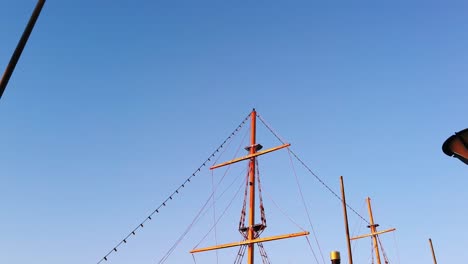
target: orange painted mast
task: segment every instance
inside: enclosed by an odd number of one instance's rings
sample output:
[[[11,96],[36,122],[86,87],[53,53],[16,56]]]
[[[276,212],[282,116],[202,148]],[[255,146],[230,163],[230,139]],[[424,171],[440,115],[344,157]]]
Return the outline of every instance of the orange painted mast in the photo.
[[[210,169],[213,169],[239,162],[245,160],[249,160],[249,178],[248,182],[249,188],[249,198],[248,225],[245,230],[242,230],[246,236],[244,235],[245,240],[238,242],[229,243],[191,250],[190,253],[195,253],[232,247],[247,245],[247,264],[254,264],[254,244],[270,241],[289,238],[309,235],[310,233],[306,231],[295,233],[273,236],[262,238],[259,237],[259,230],[265,229],[267,225],[261,224],[255,224],[255,206],[256,158],[258,156],[284,148],[289,147],[291,144],[285,144],[262,151],[258,151],[263,147],[261,145],[256,143],[256,120],[257,114],[254,108],[250,115],[251,123],[251,130],[250,145],[245,149],[249,151],[249,154],[243,157],[234,159],[211,167]]]
[[[377,232],[377,228],[379,225],[374,223],[374,221],[370,200],[371,200],[368,196],[367,200],[368,210],[370,221],[370,225],[368,226],[371,230],[370,234],[363,235],[352,238],[350,239],[353,240],[359,239],[367,237],[372,237],[375,254],[376,254],[377,264],[381,264],[379,245],[378,243],[377,236],[384,233],[391,232],[397,230],[394,228],[389,229],[382,231]]]
[[[378,231],[376,230],[377,226],[374,222],[372,211],[370,203],[370,198],[368,197],[367,199],[368,209],[370,220],[370,225],[371,233],[375,235],[373,235],[372,237],[374,246],[374,250],[376,255],[377,261],[378,264],[381,264],[379,248],[378,246],[377,235],[374,234]]]
[[[249,184],[250,188],[249,192],[250,196],[249,207],[248,235],[248,240],[254,240],[254,235],[255,215],[255,163],[256,157],[254,156],[249,160]],[[251,114],[251,136],[250,147],[249,151],[250,155],[254,155],[257,150],[256,139],[256,112],[254,108]],[[254,264],[254,243],[248,245],[248,253],[247,264]]]

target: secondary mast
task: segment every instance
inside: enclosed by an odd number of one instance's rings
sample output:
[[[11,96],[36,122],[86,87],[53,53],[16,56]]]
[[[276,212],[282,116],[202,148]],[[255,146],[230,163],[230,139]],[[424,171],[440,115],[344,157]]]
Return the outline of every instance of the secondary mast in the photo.
[[[347,246],[348,254],[349,264],[353,264],[352,252],[351,248],[350,237],[348,220],[347,209],[346,199],[344,186],[343,177],[342,175],[340,178],[341,193],[341,197],[344,217],[345,229],[346,234]]]
[[[376,254],[377,264],[381,264],[380,254],[379,245],[377,238],[379,234],[381,234],[394,231],[397,229],[393,228],[382,231],[377,232],[377,228],[379,225],[374,223],[374,221],[370,200],[371,200],[368,196],[367,200],[368,210],[370,221],[370,225],[368,226],[371,230],[370,234],[363,235],[352,238],[350,239],[353,240],[359,239],[371,236],[372,237],[375,254]]]
[[[433,239],[429,238],[429,242],[430,246],[433,259],[434,264],[437,264],[437,262],[433,246],[432,240]]]

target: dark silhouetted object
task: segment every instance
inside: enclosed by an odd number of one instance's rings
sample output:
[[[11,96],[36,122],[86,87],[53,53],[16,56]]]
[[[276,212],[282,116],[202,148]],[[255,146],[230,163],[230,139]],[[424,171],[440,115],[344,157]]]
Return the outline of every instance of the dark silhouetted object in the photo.
[[[331,263],[334,264],[339,264],[341,263],[340,252],[338,251],[332,251],[330,254]]]
[[[433,260],[434,264],[437,264],[437,262],[433,246],[432,241],[429,237],[429,242],[433,258]]]
[[[465,129],[458,132],[457,132],[446,140],[443,144],[442,149],[443,151],[446,155],[455,157],[459,159],[463,162],[468,165],[468,129]]]
[[[39,16],[43,6],[45,4],[45,0],[39,0],[24,31],[21,37],[6,69],[0,81],[0,100],[6,88],[10,78],[14,70],[24,48],[32,31],[37,20]]]

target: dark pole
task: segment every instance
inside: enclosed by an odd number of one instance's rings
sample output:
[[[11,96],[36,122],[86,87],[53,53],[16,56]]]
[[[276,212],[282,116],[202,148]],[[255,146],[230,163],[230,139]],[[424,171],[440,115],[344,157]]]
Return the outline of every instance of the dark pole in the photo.
[[[433,246],[431,238],[429,238],[429,242],[433,258],[433,260],[434,264],[437,264],[437,262]]]
[[[17,63],[26,44],[30,35],[39,16],[43,6],[45,4],[45,0],[39,0],[24,31],[21,37],[6,69],[0,81],[0,100],[4,92]]]
[[[340,176],[340,182],[341,190],[342,202],[344,218],[345,228],[347,244],[348,256],[349,260],[349,264],[353,264],[352,252],[351,247],[351,243],[349,229],[348,221],[347,208],[345,193],[343,178],[343,176]]]

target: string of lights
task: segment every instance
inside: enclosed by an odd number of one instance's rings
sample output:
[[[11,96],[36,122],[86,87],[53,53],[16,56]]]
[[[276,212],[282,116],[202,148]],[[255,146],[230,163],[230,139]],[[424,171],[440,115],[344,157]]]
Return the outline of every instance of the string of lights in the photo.
[[[338,199],[342,202],[342,198],[335,192],[316,174],[298,157],[298,155],[289,148],[288,148],[290,153],[312,174],[322,185]],[[270,132],[283,144],[285,144],[285,141],[273,130],[261,116],[257,114],[257,115],[261,121]],[[355,210],[348,204],[346,202],[346,206],[354,213],[364,221],[369,224],[370,224],[368,220],[367,220]]]
[[[216,156],[216,155],[232,137],[236,135],[236,134],[243,126],[249,118],[249,114],[236,128],[219,146],[187,179],[171,194],[155,209],[137,226],[123,239],[117,244],[106,254],[96,263],[99,264],[104,261],[108,261],[109,256],[117,251],[119,247],[128,242],[128,240],[131,236],[135,236],[138,230],[144,227],[144,226],[148,221],[152,220],[154,215],[160,212],[161,209],[166,206],[169,201],[172,200],[175,195],[179,194],[182,189],[200,172],[202,168],[206,166],[209,161]]]

